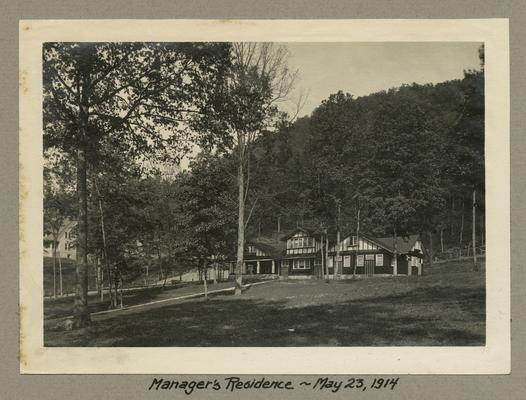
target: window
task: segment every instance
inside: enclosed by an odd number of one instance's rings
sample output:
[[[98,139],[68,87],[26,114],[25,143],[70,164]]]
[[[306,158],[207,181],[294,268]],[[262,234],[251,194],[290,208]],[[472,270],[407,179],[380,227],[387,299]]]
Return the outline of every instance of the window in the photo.
[[[330,256],[327,259],[327,266],[330,268],[332,268],[334,264],[334,257]]]
[[[248,253],[252,254],[256,254],[258,253],[258,249],[254,245],[250,245],[249,247],[248,245]]]
[[[364,265],[364,255],[358,255],[357,258],[357,266],[359,267],[363,267]]]
[[[293,262],[293,269],[306,269],[310,268],[310,260],[302,259],[294,259]]]
[[[376,266],[383,266],[384,259],[384,255],[382,254],[376,254]]]
[[[347,255],[345,256],[344,257],[344,267],[345,267],[349,268],[351,265],[350,261],[350,257],[351,256]]]
[[[375,255],[373,254],[368,254],[366,255],[365,256],[365,260],[373,260],[375,259]]]

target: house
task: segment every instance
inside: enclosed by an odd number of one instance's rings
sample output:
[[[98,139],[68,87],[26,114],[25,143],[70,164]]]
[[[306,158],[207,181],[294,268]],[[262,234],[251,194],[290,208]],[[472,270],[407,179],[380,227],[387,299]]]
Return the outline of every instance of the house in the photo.
[[[48,232],[44,237],[44,257],[53,257],[53,242],[56,240],[56,257],[76,259],[76,221],[70,220],[65,220],[58,232],[57,238],[55,238],[53,234]]]
[[[338,244],[333,246],[329,249],[327,262],[329,270],[329,274],[333,274],[336,263],[336,259],[337,249],[339,252],[338,273],[344,276],[353,274],[355,264],[357,274],[369,276],[376,275],[422,275],[423,263],[424,249],[419,235],[415,235],[392,237],[377,238],[366,235],[360,235],[358,241],[356,241],[356,236],[349,235]],[[394,259],[395,247],[396,242],[397,257]]]
[[[318,276],[321,264],[321,242],[319,233],[314,231],[302,228],[298,228],[282,238],[286,243],[286,248],[284,253],[281,258],[281,275],[285,277],[309,277]]]

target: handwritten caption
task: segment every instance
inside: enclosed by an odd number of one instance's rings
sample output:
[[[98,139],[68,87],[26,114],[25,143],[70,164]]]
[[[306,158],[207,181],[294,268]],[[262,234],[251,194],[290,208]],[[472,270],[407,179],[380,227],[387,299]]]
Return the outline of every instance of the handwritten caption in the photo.
[[[204,391],[208,390],[233,392],[247,390],[275,390],[282,391],[295,390],[299,388],[316,391],[336,393],[340,391],[351,390],[394,390],[399,382],[399,378],[384,378],[380,377],[372,378],[349,378],[341,380],[324,377],[313,378],[312,380],[300,380],[296,382],[284,380],[275,380],[264,377],[260,378],[247,379],[235,376],[231,376],[223,379],[205,380],[171,380],[160,378],[154,378],[149,386],[148,391],[179,391],[189,395],[198,391]]]

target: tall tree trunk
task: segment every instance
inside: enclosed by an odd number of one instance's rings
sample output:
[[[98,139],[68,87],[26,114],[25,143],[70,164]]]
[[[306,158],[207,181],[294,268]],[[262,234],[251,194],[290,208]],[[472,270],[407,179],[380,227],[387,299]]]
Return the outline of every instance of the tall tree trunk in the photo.
[[[95,260],[95,270],[96,268],[95,274],[96,272],[95,281],[95,289],[97,293],[97,295],[100,295],[100,274],[99,259],[98,256]]]
[[[337,242],[336,247],[336,258],[334,268],[334,274],[333,279],[339,279],[341,271],[340,268],[342,268],[343,264],[343,262],[341,266],[340,263],[340,232],[338,228],[336,242]]]
[[[335,279],[339,279],[340,273],[340,268],[343,268],[343,262],[341,266],[340,265],[340,217],[341,209],[340,204],[338,204],[337,209],[337,228],[336,249],[336,259],[334,267],[334,274],[333,278]]]
[[[429,257],[430,261],[430,266],[432,269],[433,265],[433,258],[434,254],[433,245],[433,235],[431,231],[428,231],[429,240],[430,246],[430,250],[429,248],[430,253]]]
[[[207,268],[207,261],[205,258],[203,261],[202,272],[203,270],[202,278],[204,289],[204,296],[205,300],[208,300],[208,295],[207,276],[207,272],[206,274]]]
[[[451,244],[451,240],[454,236],[454,227],[453,218],[455,209],[454,208],[454,197],[452,197],[451,202],[451,212],[450,217],[451,215],[450,224],[450,234],[449,239]]]
[[[240,154],[238,169],[238,233],[237,250],[235,288],[235,295],[242,295],[242,280],[244,257],[244,236],[245,230],[244,221],[245,195],[244,174],[243,165],[244,159]],[[243,141],[241,141],[240,146],[244,146]]]
[[[357,262],[358,258],[359,250],[359,244],[360,224],[360,211],[361,211],[360,207],[358,207],[357,216],[356,235],[356,250],[354,263],[353,274],[353,279],[356,279]]]
[[[324,236],[322,233],[321,238],[321,246],[320,250],[321,260],[321,266],[320,277],[321,279],[325,279],[325,271],[326,265],[325,267],[326,261],[324,255]]]
[[[442,253],[444,253],[444,245],[443,236],[444,228],[441,228],[440,233],[441,252]]]
[[[146,286],[149,286],[149,260],[146,266]]]
[[[484,213],[480,213],[481,215],[480,214],[481,236],[481,246],[484,247],[485,245],[485,215]]]
[[[78,228],[77,246],[76,279],[76,290],[73,310],[74,324],[75,328],[81,328],[89,325],[91,321],[88,305],[88,261],[87,257],[88,247],[88,213],[87,190],[87,164],[85,146],[86,148],[87,124],[87,115],[83,115],[82,119],[83,125],[81,128],[81,138],[77,152],[77,191],[78,213],[77,230]]]
[[[159,271],[160,277],[159,277],[162,281],[164,278],[164,276],[162,264],[162,259],[159,247],[157,248],[157,252],[159,267]]]
[[[464,201],[462,198],[461,213],[461,223],[459,239],[459,257],[462,257],[463,236],[464,228]]]
[[[104,269],[102,265],[100,264],[99,263],[100,271],[100,294],[99,294],[101,303],[103,300],[104,302]]]
[[[57,253],[56,248],[56,242],[54,239],[53,248],[53,260],[52,264],[53,268],[53,290],[52,297],[55,298],[56,298],[56,254]]]
[[[217,277],[218,273],[218,264],[215,260],[213,269],[214,273],[213,278],[213,284],[216,285],[217,285],[218,281]]]
[[[62,298],[63,295],[63,284],[62,267],[60,253],[58,258],[59,270],[59,293]]]
[[[149,246],[146,246],[146,257],[147,261],[145,267],[145,286],[149,287],[149,265],[151,258],[151,250]]]
[[[281,231],[281,216],[278,216],[277,223],[277,232],[280,233]]]
[[[161,280],[164,279],[164,273],[162,265],[162,260],[160,247],[161,245],[161,240],[160,233],[157,234],[158,238],[157,252],[159,265],[160,278]]]
[[[473,192],[472,213],[472,245],[473,255],[474,271],[478,271],[477,257],[476,250],[476,189],[474,189]]]
[[[394,250],[393,256],[394,258],[393,275],[395,275],[395,277],[398,273],[398,255],[397,238],[397,234],[396,225],[394,228],[394,234],[393,238]]]
[[[326,233],[325,248],[325,255],[327,261],[328,259],[328,253],[329,245],[328,236]],[[329,277],[329,273],[328,262],[326,262],[327,268],[327,282],[330,282]]]
[[[100,218],[101,235],[102,235],[103,248],[104,262],[108,273],[109,289],[110,304],[110,308],[115,308],[117,305],[117,291],[116,287],[114,292],[113,290],[112,285],[112,277],[114,281],[117,276],[113,276],[112,273],[108,256],[107,247],[106,234],[102,201],[100,190],[98,186],[97,179],[95,179],[94,182],[98,197],[98,202]]]
[[[119,275],[118,283],[119,281],[119,292],[120,304],[120,308],[123,308],[123,283],[124,285],[122,274],[119,270],[118,277]]]

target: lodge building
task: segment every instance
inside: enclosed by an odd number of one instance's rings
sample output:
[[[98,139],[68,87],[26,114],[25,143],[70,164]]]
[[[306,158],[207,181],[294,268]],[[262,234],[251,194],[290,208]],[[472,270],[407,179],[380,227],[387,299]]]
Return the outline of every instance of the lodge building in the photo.
[[[348,235],[338,243],[323,249],[321,233],[306,229],[299,228],[280,238],[276,237],[259,237],[247,240],[244,263],[243,274],[252,275],[269,275],[285,278],[324,278],[324,267],[330,278],[334,276],[335,268],[338,275],[343,279],[352,277],[353,273],[362,276],[411,275],[423,275],[423,265],[424,249],[419,235],[400,236],[396,238],[391,237],[377,238],[366,235],[360,235],[358,241],[354,235]],[[230,266],[233,274],[235,261]],[[395,260],[395,243],[397,256]]]

